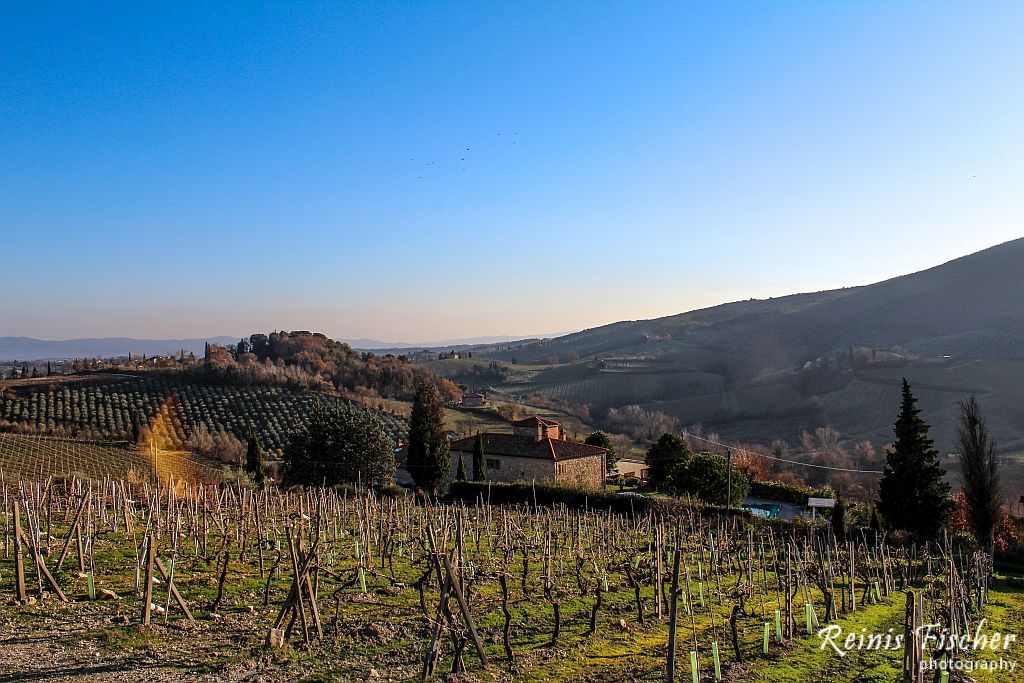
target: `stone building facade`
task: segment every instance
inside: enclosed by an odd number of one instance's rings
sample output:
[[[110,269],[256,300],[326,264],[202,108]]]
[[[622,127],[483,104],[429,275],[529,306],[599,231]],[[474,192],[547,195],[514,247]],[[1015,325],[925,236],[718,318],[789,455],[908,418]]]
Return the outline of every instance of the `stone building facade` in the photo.
[[[602,489],[605,481],[607,450],[569,439],[560,423],[533,416],[513,423],[513,433],[481,433],[488,480],[502,482],[533,482],[558,483],[596,490]],[[461,458],[467,475],[471,477],[473,452],[476,436],[453,441],[451,445],[452,465],[450,479],[454,479]]]

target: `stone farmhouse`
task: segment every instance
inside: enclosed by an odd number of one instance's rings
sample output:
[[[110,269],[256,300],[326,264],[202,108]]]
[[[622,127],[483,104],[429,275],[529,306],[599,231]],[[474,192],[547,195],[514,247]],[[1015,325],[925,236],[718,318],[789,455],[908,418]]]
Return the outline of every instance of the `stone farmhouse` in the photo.
[[[481,392],[468,392],[463,395],[461,402],[462,407],[481,407],[487,404],[486,395]]]
[[[513,433],[482,433],[484,456],[486,461],[488,480],[500,482],[552,482],[598,490],[604,487],[606,468],[606,449],[569,439],[560,423],[534,416],[513,423]],[[461,456],[467,473],[471,476],[473,452],[476,436],[455,440],[451,445],[452,467],[450,478],[454,479]]]

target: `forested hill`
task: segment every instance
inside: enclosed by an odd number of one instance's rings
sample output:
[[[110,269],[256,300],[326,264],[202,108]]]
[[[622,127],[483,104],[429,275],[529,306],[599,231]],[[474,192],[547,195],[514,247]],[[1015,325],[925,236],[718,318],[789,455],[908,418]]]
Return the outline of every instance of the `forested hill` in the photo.
[[[435,381],[445,398],[454,399],[459,397],[458,387],[446,380],[435,377],[425,369],[414,365],[402,356],[357,351],[345,343],[333,340],[322,334],[305,331],[280,332],[254,334],[232,346],[208,345],[203,362],[189,367],[190,371],[227,380],[236,384],[268,384],[341,391],[363,396],[397,399],[412,399],[417,381]]]

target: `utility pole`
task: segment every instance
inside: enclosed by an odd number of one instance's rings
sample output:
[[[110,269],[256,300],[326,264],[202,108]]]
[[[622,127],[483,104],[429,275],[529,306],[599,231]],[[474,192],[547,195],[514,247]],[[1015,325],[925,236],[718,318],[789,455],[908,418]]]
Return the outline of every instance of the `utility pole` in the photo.
[[[732,454],[731,449],[727,449],[727,502],[726,500],[727,510],[731,510],[731,481],[732,477],[731,464]]]

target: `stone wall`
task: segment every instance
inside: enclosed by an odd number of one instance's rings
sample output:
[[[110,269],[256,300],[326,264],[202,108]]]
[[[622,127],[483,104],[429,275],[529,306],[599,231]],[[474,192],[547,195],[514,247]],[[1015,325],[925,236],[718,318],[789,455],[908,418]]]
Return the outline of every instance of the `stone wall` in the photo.
[[[593,489],[603,489],[605,461],[604,456],[598,456],[579,458],[557,462],[545,459],[492,455],[485,455],[488,465],[488,480],[498,482],[558,482]],[[461,453],[467,478],[472,479],[472,452],[452,451],[452,463],[449,479],[454,481]]]
[[[559,461],[555,465],[555,482],[565,483],[589,489],[602,489],[605,481],[605,456],[592,456]]]

